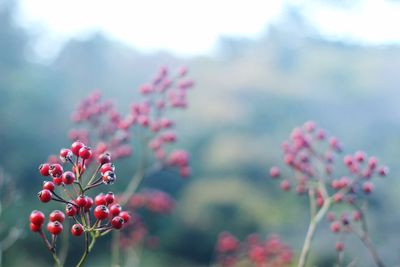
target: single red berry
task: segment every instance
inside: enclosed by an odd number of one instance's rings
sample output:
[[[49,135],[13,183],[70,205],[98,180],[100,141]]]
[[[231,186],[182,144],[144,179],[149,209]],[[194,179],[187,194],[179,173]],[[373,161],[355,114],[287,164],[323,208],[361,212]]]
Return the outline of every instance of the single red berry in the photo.
[[[37,225],[33,223],[30,223],[30,230],[33,232],[39,232],[41,230],[42,226],[43,225]]]
[[[77,207],[71,204],[67,204],[66,207],[65,212],[67,215],[68,216],[72,217],[76,215],[77,213]]]
[[[270,168],[270,176],[273,178],[278,178],[280,175],[280,169],[278,167],[274,166]]]
[[[116,216],[119,215],[122,210],[121,206],[118,204],[114,204],[110,206],[109,209],[110,212],[112,216]]]
[[[337,233],[340,232],[340,223],[336,221],[335,221],[331,223],[330,228],[333,233]]]
[[[344,249],[344,243],[340,242],[337,242],[336,245],[336,250],[339,251],[343,251]]]
[[[129,212],[125,211],[121,211],[123,212],[120,212],[119,216],[123,218],[125,223],[127,223],[131,220],[131,216],[130,216]]]
[[[115,229],[121,229],[124,223],[124,219],[122,217],[118,216],[117,216],[113,218],[111,222],[112,227]]]
[[[86,160],[91,158],[92,154],[92,151],[90,147],[86,146],[82,147],[79,151],[79,155],[81,158]]]
[[[102,176],[103,183],[109,185],[109,184],[113,184],[116,180],[116,176],[114,172],[110,171],[106,171],[108,172],[105,172]]]
[[[102,193],[98,194],[95,198],[95,205],[98,206],[103,205],[107,205],[107,200],[106,202],[105,195]]]
[[[56,185],[61,185],[62,183],[62,177],[61,176],[59,177],[53,177],[53,183]]]
[[[62,182],[67,185],[69,185],[73,183],[75,179],[75,175],[74,173],[70,171],[67,171],[62,174]]]
[[[55,187],[55,184],[53,182],[49,181],[45,181],[44,183],[43,181],[43,185],[42,188],[45,189],[52,191],[54,191]]]
[[[109,212],[108,208],[104,205],[99,205],[101,206],[96,206],[96,208],[94,210],[94,216],[99,220],[103,220],[108,218]]]
[[[360,221],[362,218],[362,213],[359,211],[354,211],[353,214],[353,220],[356,221]]]
[[[379,168],[378,171],[379,175],[383,177],[388,175],[389,171],[389,168],[387,166],[383,166]]]
[[[31,212],[30,217],[30,222],[33,224],[37,225],[41,225],[43,224],[45,219],[45,216],[41,211],[35,210]]]
[[[88,196],[86,196],[86,205],[84,206],[85,210],[86,211],[91,210],[89,209],[93,206],[94,202],[92,198]]]
[[[291,187],[291,183],[287,180],[283,180],[280,185],[281,189],[284,191],[289,191]]]
[[[58,210],[54,210],[54,211],[50,213],[49,217],[49,221],[53,222],[55,221],[59,221],[57,222],[63,223],[64,219],[65,221],[65,217],[64,213]]]
[[[378,163],[378,159],[376,157],[372,156],[371,156],[368,161],[368,165],[369,169],[374,170],[376,167]]]
[[[362,186],[363,191],[367,194],[371,193],[373,191],[374,187],[373,183],[369,182],[365,182]]]
[[[342,202],[343,200],[343,195],[340,193],[336,193],[333,197],[334,202],[337,203]]]
[[[335,216],[333,212],[329,212],[328,211],[327,216],[328,221],[333,222],[335,220]]]
[[[65,149],[61,149],[60,152],[59,157],[61,161],[62,162],[64,163],[72,159],[72,155],[73,155],[72,151],[69,149],[63,148]]]
[[[102,165],[100,169],[100,173],[103,174],[108,171],[110,171],[114,172],[115,170],[115,165],[112,163],[106,163]]]
[[[71,228],[71,231],[72,235],[77,236],[81,236],[84,230],[83,226],[82,225],[77,223],[78,224],[74,224]]]
[[[46,163],[42,164],[39,167],[39,171],[42,176],[48,176],[50,175],[49,171],[50,167],[50,164]]]
[[[62,175],[63,171],[63,169],[61,165],[56,163],[57,164],[53,164],[49,166],[49,173],[50,173],[52,177],[60,177]]]
[[[111,157],[109,153],[104,153],[100,155],[99,154],[98,161],[101,165],[108,163],[112,162],[111,161]]]
[[[105,195],[105,199],[108,205],[109,204],[110,204],[114,202],[115,200],[115,196],[113,192],[109,192]]]
[[[52,198],[52,194],[50,190],[44,189],[42,191],[38,192],[38,196],[39,200],[45,203],[49,202]]]
[[[80,150],[84,145],[83,143],[79,141],[75,141],[71,146],[71,150],[74,155],[79,156],[79,152]]]
[[[62,224],[60,222],[56,221],[52,222],[52,221],[47,224],[47,228],[48,232],[54,235],[58,235],[62,232],[63,228]]]
[[[85,207],[86,203],[87,205],[87,200],[85,196],[81,195],[80,197],[79,195],[75,201],[76,203],[79,207]]]

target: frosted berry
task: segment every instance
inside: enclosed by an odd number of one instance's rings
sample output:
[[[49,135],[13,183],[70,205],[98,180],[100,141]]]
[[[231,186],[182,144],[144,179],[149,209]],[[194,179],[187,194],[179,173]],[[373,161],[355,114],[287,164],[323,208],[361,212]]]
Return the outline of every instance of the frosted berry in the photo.
[[[29,218],[31,223],[37,225],[41,225],[43,224],[45,219],[45,216],[41,211],[35,210],[33,211],[32,211]]]
[[[94,209],[94,215],[96,218],[96,219],[100,220],[104,220],[108,218],[109,212],[108,208],[106,206],[102,205],[98,206]]]
[[[71,146],[71,150],[74,155],[79,156],[79,152],[80,150],[84,145],[83,143],[79,141],[75,141]]]
[[[50,213],[49,217],[49,221],[53,222],[57,221],[61,223],[63,223],[65,219],[65,214],[62,212],[58,210],[54,210],[54,211]]]
[[[71,231],[72,235],[77,236],[81,236],[84,230],[83,226],[82,225],[77,223],[78,224],[74,224],[71,228]]]
[[[112,227],[115,229],[121,229],[124,223],[124,219],[122,217],[118,216],[117,216],[113,218],[111,222]]]
[[[45,203],[49,202],[52,198],[52,194],[50,190],[44,189],[38,193],[38,196],[39,200]]]
[[[62,224],[60,222],[56,221],[52,222],[50,222],[47,224],[47,228],[48,232],[54,235],[58,235],[62,232],[63,228]]]
[[[74,173],[70,171],[67,171],[62,174],[62,182],[67,185],[69,185],[73,183],[75,179],[75,175]]]
[[[46,163],[42,164],[39,167],[39,171],[42,176],[48,176],[50,175],[49,171],[50,167],[50,164]]]

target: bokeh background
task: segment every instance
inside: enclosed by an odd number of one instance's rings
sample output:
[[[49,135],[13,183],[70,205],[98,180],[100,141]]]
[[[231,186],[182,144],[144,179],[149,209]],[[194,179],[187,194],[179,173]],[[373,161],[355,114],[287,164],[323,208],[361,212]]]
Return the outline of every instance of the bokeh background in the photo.
[[[270,165],[281,165],[280,145],[294,127],[312,119],[342,140],[346,152],[363,149],[391,167],[391,175],[378,183],[376,193],[371,196],[370,216],[372,236],[388,266],[400,266],[399,199],[399,151],[400,113],[399,105],[400,67],[400,3],[396,1],[171,1],[116,1],[107,3],[96,1],[19,1],[1,0],[0,5],[0,165],[12,178],[21,194],[20,201],[1,218],[3,225],[23,224],[26,232],[18,242],[3,254],[3,266],[50,266],[51,258],[36,235],[29,233],[26,223],[30,210],[42,206],[34,196],[41,186],[37,166],[61,147],[69,144],[67,133],[71,126],[70,116],[80,100],[95,88],[123,109],[138,97],[137,87],[151,79],[160,66],[176,67],[186,64],[196,85],[189,95],[189,108],[183,112],[177,112],[179,146],[191,151],[193,175],[187,180],[159,175],[146,181],[143,186],[152,186],[166,191],[176,198],[176,208],[170,216],[148,218],[152,233],[159,237],[160,244],[157,250],[144,250],[140,266],[209,266],[216,238],[220,231],[227,229],[241,238],[254,231],[262,234],[277,233],[298,253],[305,233],[308,217],[306,199],[281,192],[277,183],[271,182],[267,175]],[[318,266],[331,266],[336,238],[328,230],[328,224],[322,224],[310,259]],[[89,266],[108,266],[109,240],[105,239],[95,250],[89,262]],[[350,253],[358,256],[360,266],[370,266],[362,246],[355,241]],[[124,161],[119,176],[128,175],[130,162]],[[77,241],[72,250],[81,251]]]

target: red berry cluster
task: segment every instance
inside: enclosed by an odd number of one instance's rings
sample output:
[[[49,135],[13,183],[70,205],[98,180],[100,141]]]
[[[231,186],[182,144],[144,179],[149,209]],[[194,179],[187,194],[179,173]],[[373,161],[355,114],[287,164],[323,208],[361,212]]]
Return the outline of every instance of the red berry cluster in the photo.
[[[372,192],[374,187],[370,180],[375,175],[386,176],[389,169],[385,166],[377,167],[378,163],[376,157],[372,156],[368,158],[364,152],[358,151],[352,155],[347,155],[343,157],[344,164],[348,171],[348,175],[339,177],[334,174],[335,168],[335,155],[342,150],[338,140],[334,137],[327,138],[325,130],[316,128],[316,124],[311,121],[305,123],[302,127],[295,128],[290,135],[290,139],[282,144],[283,154],[283,160],[286,165],[293,170],[295,175],[292,177],[292,181],[285,179],[281,182],[281,186],[282,190],[287,191],[291,190],[293,180],[296,186],[296,193],[301,194],[305,193],[310,189],[316,188],[316,200],[319,207],[323,206],[324,200],[327,196],[319,188],[315,186],[315,182],[322,182],[326,183],[330,181],[334,201],[339,202],[361,196],[360,190],[367,194]],[[278,167],[274,166],[270,168],[270,176],[275,179],[281,177],[281,171]]]
[[[55,253],[56,238],[63,230],[63,223],[66,216],[72,219],[74,223],[70,230],[73,236],[80,236],[85,233],[87,241],[91,237],[93,242],[99,237],[105,235],[113,229],[121,229],[124,225],[130,221],[130,214],[122,209],[115,199],[115,195],[111,192],[98,194],[94,199],[88,195],[90,190],[101,185],[110,185],[116,181],[115,166],[111,161],[111,157],[109,153],[104,153],[97,156],[97,167],[91,165],[96,162],[93,158],[93,151],[81,141],[75,141],[70,148],[61,149],[59,156],[61,163],[45,163],[40,165],[39,171],[42,176],[51,178],[51,180],[43,182],[42,189],[38,194],[39,201],[46,203],[52,201],[63,203],[64,205],[65,214],[61,211],[55,210],[49,214],[49,221],[47,225],[47,230],[52,236],[51,242],[48,241],[42,230],[45,219],[45,215],[41,212],[36,210],[31,213],[30,218],[30,227],[33,232],[38,232],[44,241],[49,250]],[[92,167],[94,167],[91,177],[84,174]],[[65,169],[68,164],[71,169],[66,171]]]
[[[331,222],[331,231],[335,233],[353,232],[360,236],[367,234],[363,213],[363,207],[366,206],[367,197],[374,191],[373,179],[377,176],[383,177],[387,175],[389,171],[387,166],[378,166],[378,159],[374,156],[367,157],[366,153],[362,151],[358,151],[353,154],[346,155],[341,159],[344,165],[340,166],[336,160],[337,154],[341,152],[342,148],[337,138],[333,137],[327,137],[326,131],[317,127],[314,121],[308,121],[302,127],[298,127],[293,130],[289,139],[282,144],[283,154],[283,161],[295,173],[289,177],[292,179],[284,179],[280,185],[282,190],[289,191],[294,183],[296,188],[296,192],[301,195],[307,192],[310,199],[310,208],[313,216],[312,223],[318,223],[321,217],[325,215],[328,211],[339,204],[342,204],[354,211],[353,222],[361,222],[360,230],[356,230],[352,222],[345,213],[340,216],[340,220],[335,220],[332,213],[326,214]],[[282,176],[281,170],[275,166],[270,168],[269,174],[273,179],[277,179]],[[336,247],[337,251],[343,251],[345,245],[341,240]],[[339,175],[335,173],[342,170],[346,170],[346,175]],[[372,247],[372,244],[366,244],[367,247]]]
[[[95,145],[94,154],[100,154],[107,150],[111,152],[115,159],[130,156],[133,151],[130,141],[130,136],[129,131],[135,126],[145,130],[145,135],[150,137],[143,142],[147,142],[148,146],[156,159],[168,164],[168,155],[165,149],[166,145],[174,143],[177,138],[174,129],[175,122],[166,116],[166,112],[171,108],[186,108],[187,104],[187,90],[193,87],[193,81],[186,78],[187,72],[187,68],[180,68],[176,75],[170,76],[168,69],[164,67],[157,74],[151,83],[140,86],[139,91],[143,99],[136,103],[132,103],[129,114],[124,115],[119,113],[110,101],[101,101],[101,97],[100,93],[96,92],[92,94],[87,98],[83,100],[76,111],[73,116],[73,121],[77,123],[88,123],[90,131],[86,129],[78,129],[70,131],[70,137],[73,141],[79,139]],[[189,176],[191,172],[189,167],[187,154],[185,151],[186,163],[176,163],[170,164],[179,168],[180,174],[184,177]],[[89,136],[95,136],[95,140],[89,140]]]
[[[225,267],[235,266],[238,263],[242,261],[249,261],[257,267],[281,267],[290,265],[293,259],[293,251],[285,244],[281,240],[278,236],[274,235],[267,237],[264,241],[258,234],[252,234],[248,236],[244,242],[240,242],[235,236],[227,232],[222,232],[219,236],[216,246],[217,258],[219,264]]]

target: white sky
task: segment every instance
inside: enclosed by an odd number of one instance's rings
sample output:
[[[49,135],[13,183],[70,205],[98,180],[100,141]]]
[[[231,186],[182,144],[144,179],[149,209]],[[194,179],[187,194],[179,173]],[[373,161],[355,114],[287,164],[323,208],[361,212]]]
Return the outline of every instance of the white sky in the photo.
[[[285,5],[293,5],[301,8],[308,19],[314,25],[326,36],[337,39],[349,39],[356,42],[377,44],[386,43],[400,43],[400,7],[395,1],[369,0],[362,1],[362,5],[355,6],[351,5],[347,9],[319,4],[315,1],[285,0],[137,0],[20,0],[20,8],[17,21],[32,31],[38,32],[40,37],[36,48],[44,57],[54,55],[64,41],[71,37],[83,38],[89,34],[98,30],[104,32],[112,38],[131,45],[143,51],[166,50],[183,55],[193,55],[210,53],[220,36],[239,36],[255,38],[264,32],[268,24],[277,20],[282,13]]]

